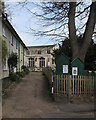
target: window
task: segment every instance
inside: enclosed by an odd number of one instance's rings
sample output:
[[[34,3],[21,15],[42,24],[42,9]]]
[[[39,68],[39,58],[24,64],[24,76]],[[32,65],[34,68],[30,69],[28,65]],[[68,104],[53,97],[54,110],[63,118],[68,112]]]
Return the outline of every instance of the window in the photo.
[[[5,58],[3,61],[3,70],[7,70],[7,60]]]
[[[39,66],[41,67],[45,67],[45,58],[40,58],[39,61]]]
[[[35,58],[35,62],[37,62],[37,58]]]
[[[47,54],[50,54],[50,50],[47,50]]]
[[[50,62],[50,58],[48,58],[48,62]]]
[[[41,50],[40,51],[39,49],[38,54],[41,54]]]
[[[52,59],[52,64],[54,64],[54,59]]]
[[[3,36],[7,37],[6,36],[6,31],[4,26],[2,32]]]
[[[11,44],[13,47],[13,37],[12,34],[10,40],[11,38]]]
[[[18,49],[18,41],[16,39],[16,49]]]
[[[34,58],[29,58],[29,67],[34,67]]]

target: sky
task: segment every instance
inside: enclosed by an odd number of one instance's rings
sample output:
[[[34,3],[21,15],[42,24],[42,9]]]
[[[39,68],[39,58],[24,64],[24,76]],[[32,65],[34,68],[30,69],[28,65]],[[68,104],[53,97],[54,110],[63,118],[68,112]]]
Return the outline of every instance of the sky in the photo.
[[[32,33],[31,28],[33,29],[37,29],[37,30],[42,28],[42,25],[39,24],[41,24],[36,17],[32,15],[32,13],[27,10],[27,8],[31,10],[33,12],[39,11],[40,13],[40,9],[38,9],[36,5],[35,5],[31,2],[27,3],[29,4],[27,5],[23,7],[22,7],[19,5],[17,5],[17,2],[6,2],[5,5],[6,5],[6,9],[5,12],[7,12],[10,16],[8,18],[10,22],[13,26],[20,37],[27,47],[28,46],[32,46],[43,45],[56,44],[56,41],[50,41],[49,38],[45,37],[40,37],[36,36],[33,34]]]
[[[5,12],[7,12],[10,16],[8,17],[10,22],[13,26],[22,40],[25,44],[27,46],[33,46],[42,45],[57,44],[58,42],[50,40],[49,37],[40,37],[36,36],[32,33],[31,29],[37,29],[37,31],[45,28],[42,27],[42,23],[30,12],[31,10],[33,13],[36,12],[41,13],[42,11],[32,2],[28,2],[28,4],[23,6],[23,7],[19,5],[17,5],[17,2],[5,2],[6,8]],[[46,28],[47,31],[50,28]],[[27,9],[30,9],[30,11],[29,10]]]

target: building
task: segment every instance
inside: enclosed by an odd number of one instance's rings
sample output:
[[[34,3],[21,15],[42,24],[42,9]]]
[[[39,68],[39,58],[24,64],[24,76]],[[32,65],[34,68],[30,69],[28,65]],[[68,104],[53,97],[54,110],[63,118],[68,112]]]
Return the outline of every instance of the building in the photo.
[[[2,13],[1,17],[0,18],[0,35],[2,39],[2,40],[6,41],[6,45],[8,49],[8,54],[10,55],[13,51],[13,53],[17,53],[18,59],[18,63],[16,68],[14,68],[14,72],[19,71],[21,71],[21,67],[22,65],[26,65],[26,60],[25,62],[26,58],[27,50],[28,50],[26,46],[21,39],[11,24],[8,20],[7,17],[7,15]],[[6,58],[2,63],[2,78],[8,77],[9,75],[8,61],[8,57],[6,57]]]
[[[27,47],[29,52],[29,54],[27,56],[27,62],[28,66],[31,71],[41,71],[43,67],[52,67],[52,62],[53,64],[54,59],[51,53],[53,52],[53,50],[57,49],[57,45],[48,45],[44,46],[29,46]]]

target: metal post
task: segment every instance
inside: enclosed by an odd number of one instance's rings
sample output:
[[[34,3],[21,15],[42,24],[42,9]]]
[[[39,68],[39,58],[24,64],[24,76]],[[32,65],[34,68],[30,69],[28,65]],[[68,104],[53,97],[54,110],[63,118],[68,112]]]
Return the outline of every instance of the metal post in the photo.
[[[52,95],[54,92],[54,88],[53,84],[54,80],[54,64],[52,64],[52,87],[51,91]]]

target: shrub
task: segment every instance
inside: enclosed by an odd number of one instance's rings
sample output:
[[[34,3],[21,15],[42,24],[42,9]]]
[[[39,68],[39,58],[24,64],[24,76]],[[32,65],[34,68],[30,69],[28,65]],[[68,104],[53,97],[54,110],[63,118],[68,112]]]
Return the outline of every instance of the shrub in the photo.
[[[25,76],[25,74],[22,70],[22,72],[18,72],[16,73],[20,78],[21,76],[21,78]]]
[[[26,73],[24,74],[29,74],[29,69],[25,66],[24,65],[20,68]]]
[[[17,73],[12,73],[12,71],[9,75],[10,80],[13,81],[18,81],[20,79],[19,75],[15,74]]]

